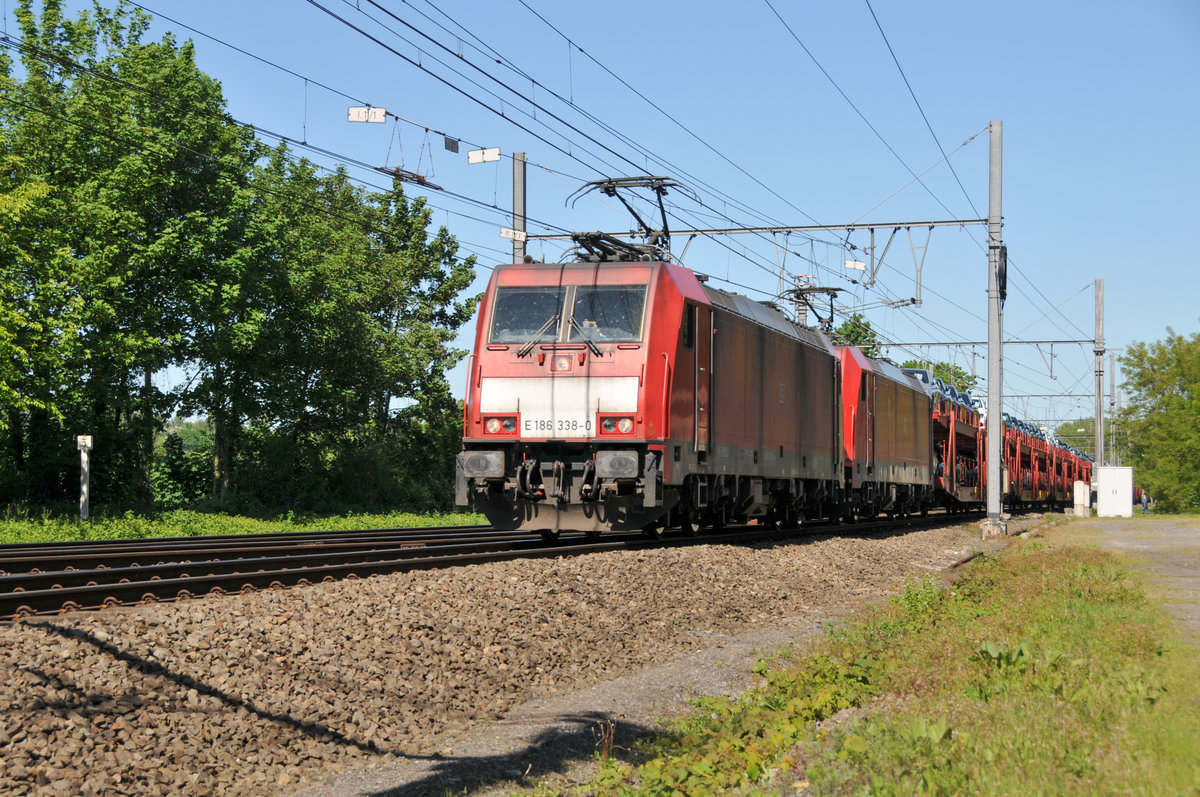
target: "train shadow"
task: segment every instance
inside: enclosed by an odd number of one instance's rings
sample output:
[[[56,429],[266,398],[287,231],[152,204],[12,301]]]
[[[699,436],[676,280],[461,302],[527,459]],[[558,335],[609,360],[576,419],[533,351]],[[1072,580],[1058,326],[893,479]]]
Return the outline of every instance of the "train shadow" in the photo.
[[[435,756],[433,760],[421,765],[423,771],[406,776],[406,783],[365,793],[373,797],[442,797],[447,794],[466,795],[499,786],[508,786],[515,789],[531,787],[540,779],[553,775],[567,775],[572,764],[588,761],[603,749],[619,760],[629,760],[634,743],[643,738],[661,734],[663,729],[613,719],[600,711],[580,714],[551,716],[542,719],[549,728],[536,734],[520,749],[493,755]]]
[[[261,719],[284,726],[318,741],[350,747],[375,755],[389,754],[405,761],[406,772],[396,774],[406,782],[369,793],[374,797],[415,797],[422,795],[468,794],[499,784],[511,783],[518,787],[532,785],[535,780],[553,774],[567,774],[571,764],[592,759],[599,750],[609,751],[615,759],[628,760],[633,745],[638,739],[662,733],[662,729],[612,719],[602,711],[539,717],[536,724],[546,727],[516,749],[497,755],[462,756],[410,753],[386,748],[319,723],[305,722],[287,713],[267,709],[189,675],[175,671],[157,661],[125,650],[80,628],[59,625],[51,621],[24,620],[25,625],[55,636],[86,644],[141,673],[169,681],[186,690],[215,698],[230,709],[241,709]],[[86,694],[51,674],[34,668],[25,670],[73,696],[65,704],[61,699],[38,707],[50,711],[78,711],[86,715],[106,713],[110,709],[91,694]]]
[[[241,709],[259,718],[285,726],[317,740],[355,748],[367,753],[378,754],[388,753],[413,760],[432,759],[433,756],[415,755],[383,748],[370,741],[364,741],[342,733],[323,724],[302,721],[286,713],[268,710],[186,674],[173,671],[162,664],[122,649],[81,629],[58,625],[49,621],[25,621],[25,626],[39,628],[53,635],[85,643],[144,674],[163,678],[185,689],[195,690],[200,695],[214,697],[230,708]]]

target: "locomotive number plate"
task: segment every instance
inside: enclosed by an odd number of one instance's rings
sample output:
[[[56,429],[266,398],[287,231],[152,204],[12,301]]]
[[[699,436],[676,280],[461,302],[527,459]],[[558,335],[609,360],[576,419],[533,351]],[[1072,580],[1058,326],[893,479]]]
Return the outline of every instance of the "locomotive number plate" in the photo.
[[[593,424],[591,420],[577,417],[539,418],[524,417],[522,421],[522,434],[532,435],[586,436],[591,434]]]

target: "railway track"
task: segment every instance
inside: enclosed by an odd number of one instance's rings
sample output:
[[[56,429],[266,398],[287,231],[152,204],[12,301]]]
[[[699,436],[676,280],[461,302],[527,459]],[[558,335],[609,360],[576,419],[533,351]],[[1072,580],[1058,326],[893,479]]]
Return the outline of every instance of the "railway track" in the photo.
[[[572,534],[550,543],[535,534],[503,532],[481,526],[432,529],[389,529],[207,537],[24,544],[0,546],[0,621],[43,615],[290,587],[411,570],[440,568],[526,557],[554,557],[622,548],[695,544],[743,544],[832,531],[835,527],[807,523],[803,529],[777,530],[755,525],[711,533],[701,537],[670,536],[653,542],[636,533],[610,533],[596,539]],[[841,527],[855,534],[890,533],[946,522],[945,516],[879,521]]]

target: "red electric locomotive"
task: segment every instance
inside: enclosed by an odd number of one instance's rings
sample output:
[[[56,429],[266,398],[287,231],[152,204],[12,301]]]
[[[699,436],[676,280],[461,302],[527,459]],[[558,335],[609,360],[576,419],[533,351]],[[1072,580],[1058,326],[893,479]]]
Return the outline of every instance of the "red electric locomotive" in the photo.
[[[838,347],[841,364],[843,441],[845,460],[844,482],[848,493],[846,515],[870,518],[884,511],[890,515],[917,512],[925,515],[934,502],[933,479],[933,435],[931,419],[931,395],[916,378],[889,362],[869,359],[856,347]]]
[[[689,530],[752,518],[784,523],[817,512],[839,497],[841,460],[837,414],[837,359],[831,343],[820,332],[796,325],[773,308],[704,286],[690,270],[669,263],[640,261],[614,263],[518,264],[496,268],[482,303],[466,393],[464,449],[457,459],[457,500],[462,506],[471,503],[498,528],[537,530],[553,538],[562,528],[597,533],[606,529],[642,529],[655,536],[667,525]]]

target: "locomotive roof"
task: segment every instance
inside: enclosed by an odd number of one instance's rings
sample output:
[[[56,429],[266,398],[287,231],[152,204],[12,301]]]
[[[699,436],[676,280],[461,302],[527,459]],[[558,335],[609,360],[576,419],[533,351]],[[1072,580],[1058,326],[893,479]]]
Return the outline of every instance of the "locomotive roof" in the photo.
[[[833,354],[834,348],[828,337],[818,329],[798,325],[778,310],[752,300],[739,294],[729,293],[703,285],[703,288],[713,306],[718,307],[813,347],[823,349]]]
[[[891,361],[886,360],[872,359],[872,365],[877,375],[882,375],[891,380],[902,383],[926,393],[930,394],[923,382],[915,376],[906,373],[899,367]]]

